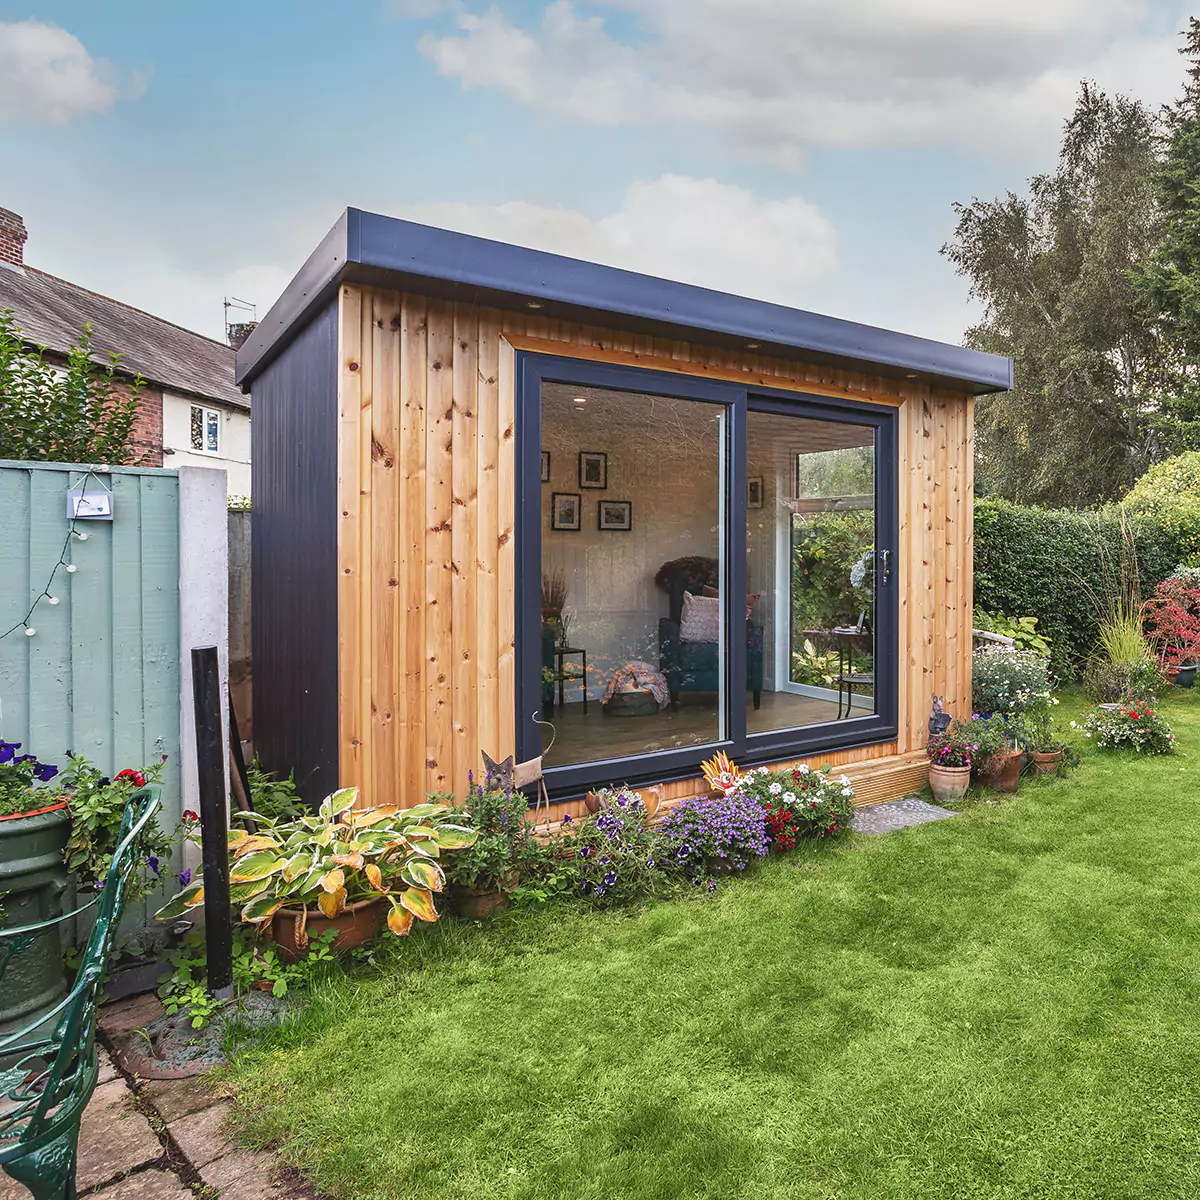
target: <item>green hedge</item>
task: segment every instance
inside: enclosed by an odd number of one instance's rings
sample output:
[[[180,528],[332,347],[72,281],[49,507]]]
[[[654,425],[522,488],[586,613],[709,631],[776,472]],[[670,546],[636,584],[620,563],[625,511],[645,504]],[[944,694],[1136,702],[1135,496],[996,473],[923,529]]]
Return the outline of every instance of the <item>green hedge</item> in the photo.
[[[1102,556],[1114,563],[1121,561],[1121,535],[1118,509],[1111,508],[1100,513],[1025,507],[1002,500],[978,499],[975,505],[974,603],[984,610],[1015,616],[1037,616],[1038,630],[1051,640],[1055,671],[1070,675],[1091,652],[1095,643],[1096,617],[1093,601],[1081,579],[1096,589],[1102,577]],[[1140,582],[1144,596],[1189,555],[1190,531],[1162,522],[1153,512],[1144,510],[1130,517],[1135,533]]]

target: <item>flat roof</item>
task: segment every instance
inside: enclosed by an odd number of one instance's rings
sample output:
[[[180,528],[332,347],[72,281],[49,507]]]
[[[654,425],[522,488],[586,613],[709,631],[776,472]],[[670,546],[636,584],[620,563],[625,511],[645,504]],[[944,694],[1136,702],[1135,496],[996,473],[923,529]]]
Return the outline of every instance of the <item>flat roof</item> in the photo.
[[[788,307],[348,208],[236,355],[236,380],[244,391],[344,280],[487,307],[537,312],[539,316],[724,347],[932,383],[976,394],[1011,389],[1014,369],[1009,358]]]

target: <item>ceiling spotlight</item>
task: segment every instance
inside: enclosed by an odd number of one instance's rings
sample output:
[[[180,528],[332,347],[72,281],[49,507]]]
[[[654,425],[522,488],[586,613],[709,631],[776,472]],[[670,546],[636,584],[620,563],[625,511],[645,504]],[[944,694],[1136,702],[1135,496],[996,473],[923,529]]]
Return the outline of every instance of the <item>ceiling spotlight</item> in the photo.
[[[577,405],[581,405],[586,404],[588,398],[584,397],[573,397],[573,403]]]
[[[746,344],[746,348],[750,350],[755,350],[760,348],[761,344],[757,342],[750,342]]]
[[[915,373],[909,373],[905,375],[905,379],[917,379],[918,375]]]
[[[543,308],[543,303],[531,300],[527,302],[527,307],[531,310],[539,310]]]

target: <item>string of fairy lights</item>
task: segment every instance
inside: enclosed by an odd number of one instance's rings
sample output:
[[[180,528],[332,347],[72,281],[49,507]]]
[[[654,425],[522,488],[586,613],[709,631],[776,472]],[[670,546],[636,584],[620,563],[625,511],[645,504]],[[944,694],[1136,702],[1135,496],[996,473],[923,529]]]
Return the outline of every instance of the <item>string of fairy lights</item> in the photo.
[[[51,590],[60,571],[70,575],[76,574],[79,568],[71,559],[71,547],[75,541],[86,542],[90,536],[87,532],[76,528],[78,517],[72,515],[68,520],[68,530],[58,557],[46,583],[34,597],[24,617],[0,634],[0,641],[21,631],[29,638],[37,636],[37,628],[32,622],[39,607],[43,602],[50,606],[57,606],[61,599]],[[88,482],[97,475],[93,468],[89,468],[80,484],[74,485],[86,493]]]

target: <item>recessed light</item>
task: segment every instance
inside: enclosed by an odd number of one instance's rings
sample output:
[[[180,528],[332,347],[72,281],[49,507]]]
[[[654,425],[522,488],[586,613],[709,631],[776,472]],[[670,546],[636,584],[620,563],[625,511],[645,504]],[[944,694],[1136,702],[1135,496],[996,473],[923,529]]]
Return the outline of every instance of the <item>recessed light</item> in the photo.
[[[915,373],[909,373],[905,375],[905,379],[917,379],[918,375]]]
[[[533,301],[527,301],[527,307],[532,310],[539,310],[543,308],[543,304],[539,302]]]
[[[581,405],[586,404],[587,400],[586,397],[575,397],[572,402],[577,405]]]
[[[755,350],[759,348],[761,344],[757,342],[750,342],[746,344],[746,348],[750,350]]]

